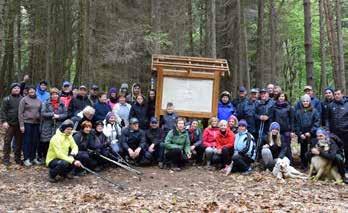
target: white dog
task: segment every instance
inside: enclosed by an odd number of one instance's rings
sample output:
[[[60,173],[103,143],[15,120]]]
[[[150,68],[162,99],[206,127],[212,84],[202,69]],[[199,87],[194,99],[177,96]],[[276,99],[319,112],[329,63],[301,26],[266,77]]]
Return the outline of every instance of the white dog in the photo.
[[[274,167],[272,172],[274,176],[278,177],[277,178],[282,180],[286,178],[294,178],[307,179],[307,176],[304,174],[295,169],[294,167],[290,166],[290,160],[286,157],[282,158],[283,159],[278,158],[276,159],[276,163]]]

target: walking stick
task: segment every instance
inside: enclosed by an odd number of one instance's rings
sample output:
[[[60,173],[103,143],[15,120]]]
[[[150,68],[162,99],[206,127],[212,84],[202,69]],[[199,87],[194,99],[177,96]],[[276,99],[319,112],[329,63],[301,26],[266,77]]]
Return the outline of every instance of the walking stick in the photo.
[[[256,148],[256,162],[259,158],[259,151],[262,141],[262,136],[264,128],[264,126],[265,122],[263,121],[262,120],[260,125],[258,137]]]
[[[101,175],[86,167],[82,165],[81,164],[81,168],[94,175],[111,184],[116,187],[117,187],[121,190],[124,190],[124,186],[123,186],[120,184],[118,184],[107,178]]]

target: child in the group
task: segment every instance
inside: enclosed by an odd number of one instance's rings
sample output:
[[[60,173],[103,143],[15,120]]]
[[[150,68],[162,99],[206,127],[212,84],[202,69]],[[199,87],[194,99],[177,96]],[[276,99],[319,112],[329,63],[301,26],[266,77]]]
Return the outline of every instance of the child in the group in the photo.
[[[164,131],[165,135],[167,135],[169,131],[175,128],[175,127],[177,116],[175,112],[174,104],[172,102],[168,102],[166,108],[166,113],[162,118],[161,124]]]

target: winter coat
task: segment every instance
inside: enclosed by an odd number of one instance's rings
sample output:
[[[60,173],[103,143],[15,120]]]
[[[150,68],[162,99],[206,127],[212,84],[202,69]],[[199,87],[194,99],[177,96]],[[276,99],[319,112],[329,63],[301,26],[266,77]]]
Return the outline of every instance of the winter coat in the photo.
[[[48,92],[45,90],[41,90],[39,86],[38,85],[36,92],[36,94],[37,98],[42,102],[40,103],[44,103],[49,100],[50,96],[49,92]]]
[[[51,161],[55,159],[60,159],[68,162],[72,164],[74,160],[74,158],[68,154],[75,154],[75,156],[78,152],[78,147],[73,138],[70,134],[68,137],[65,133],[63,133],[58,129],[57,131],[50,141],[48,150],[46,158],[46,165],[48,166]]]
[[[311,106],[316,109],[321,119],[322,110],[322,106],[320,100],[315,97],[311,97]],[[303,106],[301,100],[300,100],[296,103],[295,107],[295,111],[296,110],[303,108]]]
[[[177,117],[176,113],[169,114],[167,113],[162,117],[161,122],[161,124],[162,128],[166,134],[171,130],[175,128],[176,124],[176,121]]]
[[[251,159],[251,160],[255,160],[256,154],[256,150],[254,138],[247,130],[244,132],[240,132],[236,135],[234,145],[234,152],[239,154],[239,155],[247,157]],[[248,135],[249,137],[250,140],[248,140]]]
[[[220,131],[218,133],[216,137],[216,147],[217,149],[221,149],[226,147],[227,148],[233,148],[234,146],[235,136],[233,132],[231,130],[227,129],[226,130],[224,133]]]
[[[202,145],[202,132],[200,128],[196,128],[198,129],[189,129],[187,130],[189,135],[190,140],[190,144],[191,146],[194,145],[196,147]]]
[[[100,151],[102,148],[102,144],[97,140],[95,135],[92,132],[88,134],[86,134],[81,131],[78,131],[73,137],[75,142],[78,146],[79,151],[84,151],[95,150]]]
[[[62,102],[59,103],[58,108],[59,109],[54,110],[50,99],[42,105],[41,112],[41,125],[40,127],[41,131],[40,137],[40,141],[45,142],[49,142],[51,138],[64,120],[67,118],[67,110],[65,106]],[[56,114],[60,117],[57,119],[53,120],[53,115]]]
[[[328,127],[329,127],[330,131],[336,134],[348,134],[348,99],[344,97],[344,99],[340,101],[336,101],[336,100],[331,104],[330,105],[328,109],[328,117],[326,122]]]
[[[14,126],[19,124],[18,117],[18,112],[19,104],[21,100],[23,97],[20,95],[15,95],[17,96],[11,95],[9,95],[3,99],[2,106],[0,113],[0,121],[1,123],[6,122],[9,124]]]
[[[139,127],[144,130],[147,129],[148,125],[147,107],[148,106],[144,103],[140,105],[137,101],[136,103],[131,106],[129,117],[130,119],[134,117],[138,119],[139,121]]]
[[[92,123],[92,127],[94,128],[95,126],[95,122],[92,122],[94,121],[89,119],[84,115],[82,114],[83,117],[79,120],[77,121],[79,122],[75,123],[74,130],[79,131],[81,130],[81,126],[84,121],[88,121]]]
[[[148,128],[150,129],[146,130],[145,134],[147,146],[150,146],[152,144],[159,145],[164,142],[164,133],[162,129],[160,128]]]
[[[280,132],[282,133],[289,132],[293,132],[294,127],[294,111],[290,104],[287,102],[282,103],[276,102],[271,109],[270,120],[271,124],[272,122],[276,122],[279,123],[280,127]]]
[[[94,106],[88,97],[89,96],[85,96],[77,95],[76,97],[71,100],[68,110],[68,117],[72,117],[77,116],[77,114],[81,112],[86,106]]]
[[[114,108],[113,111],[113,112],[121,118],[124,123],[125,126],[128,126],[129,124],[129,117],[131,106],[131,105],[127,103],[123,104],[117,103]]]
[[[272,109],[274,102],[272,99],[269,99],[265,101],[261,100],[257,102],[255,113],[257,128],[257,132],[260,128],[261,123],[260,116],[262,115],[266,115],[270,117],[271,115]],[[270,120],[269,118],[266,122],[265,120],[264,126],[263,133],[265,133],[269,130]]]
[[[289,143],[285,141],[283,136],[281,135],[280,134],[281,145],[279,146],[275,143],[271,144],[271,141],[269,141],[269,137],[265,140],[263,145],[268,144],[271,152],[274,159],[276,158],[280,158],[287,157],[288,159],[292,159],[291,152],[291,148]],[[269,134],[271,134],[270,132]]]
[[[34,98],[27,96],[23,98],[22,98],[20,102],[19,101],[18,116],[20,127],[24,127],[24,123],[39,124],[40,122],[40,113],[42,104],[40,100],[35,97],[36,98]]]
[[[99,102],[98,97],[97,95],[89,95],[89,98],[90,100],[93,104],[94,105]]]
[[[248,101],[248,98],[244,97],[244,98],[239,97],[235,99],[232,102],[232,103],[236,108],[236,113],[238,116],[239,121],[241,118],[239,117],[242,112],[243,108],[243,105],[246,104],[244,103]]]
[[[322,126],[325,126],[325,123],[328,117],[328,112],[330,104],[334,101],[333,100],[329,100],[325,99],[325,100],[321,102],[322,113],[321,114],[321,122]]]
[[[221,101],[218,104],[218,111],[217,116],[219,120],[226,120],[226,122],[231,115],[236,115],[236,109],[234,105],[230,102],[229,102],[225,104]]]
[[[190,150],[190,141],[189,136],[186,130],[182,132],[180,132],[176,129],[173,129],[169,131],[165,139],[164,148],[165,146],[165,152],[167,152],[172,149],[179,149],[183,150],[186,155],[191,153]]]
[[[155,108],[156,100],[149,100],[148,103],[148,114],[147,112],[148,116],[149,121],[150,120],[152,116],[153,118],[155,115]]]
[[[113,144],[118,143],[121,136],[121,128],[119,124],[117,123],[113,124],[109,123],[108,122],[104,120],[104,127],[103,132],[105,136],[106,136],[108,141]]]
[[[144,131],[140,129],[136,131],[131,129],[132,128],[128,127],[124,129],[123,128],[121,135],[120,142],[124,150],[128,152],[129,147],[130,148],[133,150],[137,149],[139,146],[143,150],[147,149],[146,148],[146,140]]]
[[[216,138],[218,134],[219,130],[219,128],[217,127],[207,127],[203,132],[203,145],[205,148],[208,147],[216,147]]]
[[[113,111],[114,110],[117,103],[117,100],[119,99],[115,98],[110,97],[110,98],[107,102],[107,103],[110,107]]]
[[[295,133],[299,136],[302,134],[309,132],[310,134],[314,136],[316,134],[316,130],[320,127],[320,117],[316,109],[315,109],[311,107],[307,109],[298,109],[295,113],[295,120],[294,125]]]
[[[65,106],[68,110],[71,101],[73,97],[73,96],[72,92],[67,93],[63,92],[60,94],[60,100],[63,104],[64,103]]]
[[[256,120],[255,112],[256,112],[257,101],[247,100],[245,103],[244,101],[241,107],[241,112],[242,113],[238,114],[239,119],[245,119],[247,122],[248,126],[247,128],[250,133],[253,134],[257,133]]]
[[[95,110],[95,115],[94,113],[93,121],[103,121],[105,118],[107,114],[107,113],[111,111],[111,107],[106,103],[102,103],[98,101],[94,106]]]

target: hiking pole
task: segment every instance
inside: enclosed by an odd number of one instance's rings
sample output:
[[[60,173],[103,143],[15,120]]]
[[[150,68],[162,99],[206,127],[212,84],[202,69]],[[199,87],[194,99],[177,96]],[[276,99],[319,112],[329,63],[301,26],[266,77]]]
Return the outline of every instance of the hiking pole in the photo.
[[[112,163],[116,164],[116,165],[129,171],[138,174],[136,175],[140,175],[144,174],[142,172],[130,167],[130,166],[122,164],[123,163],[118,162],[107,157],[99,153],[97,153],[98,156]]]
[[[82,165],[81,164],[81,168],[94,175],[111,184],[116,187],[117,187],[121,190],[124,190],[124,186],[123,186],[120,184],[118,184],[107,178],[102,176],[103,175],[101,175],[86,167]]]
[[[262,136],[264,128],[264,126],[265,122],[263,121],[262,120],[260,125],[259,132],[256,148],[256,161],[258,160],[259,156],[259,151],[262,141]]]

